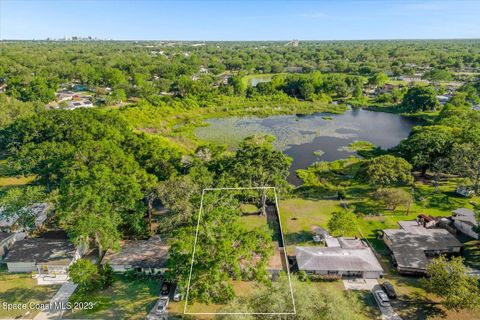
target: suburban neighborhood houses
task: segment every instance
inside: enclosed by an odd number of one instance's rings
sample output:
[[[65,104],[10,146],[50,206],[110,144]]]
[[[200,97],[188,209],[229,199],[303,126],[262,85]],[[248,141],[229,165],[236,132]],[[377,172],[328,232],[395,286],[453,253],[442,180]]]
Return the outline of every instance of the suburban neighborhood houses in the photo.
[[[293,0],[217,1],[129,0],[0,0],[0,320],[480,320],[480,19],[480,0],[381,0]]]

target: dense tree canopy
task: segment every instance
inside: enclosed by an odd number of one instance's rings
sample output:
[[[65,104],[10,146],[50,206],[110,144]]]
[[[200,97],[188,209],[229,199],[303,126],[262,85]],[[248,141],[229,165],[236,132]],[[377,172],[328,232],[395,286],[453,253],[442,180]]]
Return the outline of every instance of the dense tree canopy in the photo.
[[[426,111],[433,111],[439,108],[440,104],[436,96],[437,94],[433,87],[411,87],[407,92],[403,98],[402,104],[402,108],[407,112],[412,113]]]

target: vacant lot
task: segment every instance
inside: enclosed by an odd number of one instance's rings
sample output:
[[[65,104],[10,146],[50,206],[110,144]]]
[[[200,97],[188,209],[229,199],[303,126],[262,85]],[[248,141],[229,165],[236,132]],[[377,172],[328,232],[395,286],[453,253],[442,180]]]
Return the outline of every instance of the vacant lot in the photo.
[[[157,280],[143,279],[139,280],[135,279],[131,280],[121,275],[117,275],[112,286],[105,290],[83,295],[75,292],[70,299],[71,302],[76,301],[92,301],[96,303],[95,309],[89,310],[78,310],[66,313],[64,318],[79,319],[145,319],[147,315],[153,307],[159,296],[160,292],[160,285]]]

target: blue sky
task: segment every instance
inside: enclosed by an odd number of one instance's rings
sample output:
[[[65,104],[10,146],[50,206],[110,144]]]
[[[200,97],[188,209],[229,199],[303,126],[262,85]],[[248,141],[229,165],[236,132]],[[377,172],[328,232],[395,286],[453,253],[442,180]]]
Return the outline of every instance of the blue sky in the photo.
[[[76,35],[121,40],[281,40],[290,39],[313,40],[375,39],[480,38],[480,1],[449,1],[445,0],[427,1],[389,1],[385,0],[369,1],[335,0],[327,1],[253,1],[169,1],[143,0],[137,1],[119,0],[115,1],[103,0],[92,1],[64,0],[51,1],[33,0],[28,1],[12,0],[0,0],[0,39],[42,39]]]

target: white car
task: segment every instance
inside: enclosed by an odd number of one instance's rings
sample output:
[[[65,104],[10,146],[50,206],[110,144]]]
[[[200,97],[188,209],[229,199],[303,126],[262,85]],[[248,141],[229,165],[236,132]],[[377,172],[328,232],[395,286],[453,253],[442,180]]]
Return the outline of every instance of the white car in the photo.
[[[390,301],[386,293],[382,290],[377,290],[374,292],[374,296],[380,306],[387,307],[391,306],[390,305]]]
[[[163,319],[163,317],[166,313],[168,304],[169,302],[169,298],[167,297],[161,297],[157,302],[154,307],[149,314],[147,318],[149,320],[154,320]]]
[[[179,286],[176,286],[173,297],[173,300],[177,302],[183,299],[183,295],[180,291]]]

